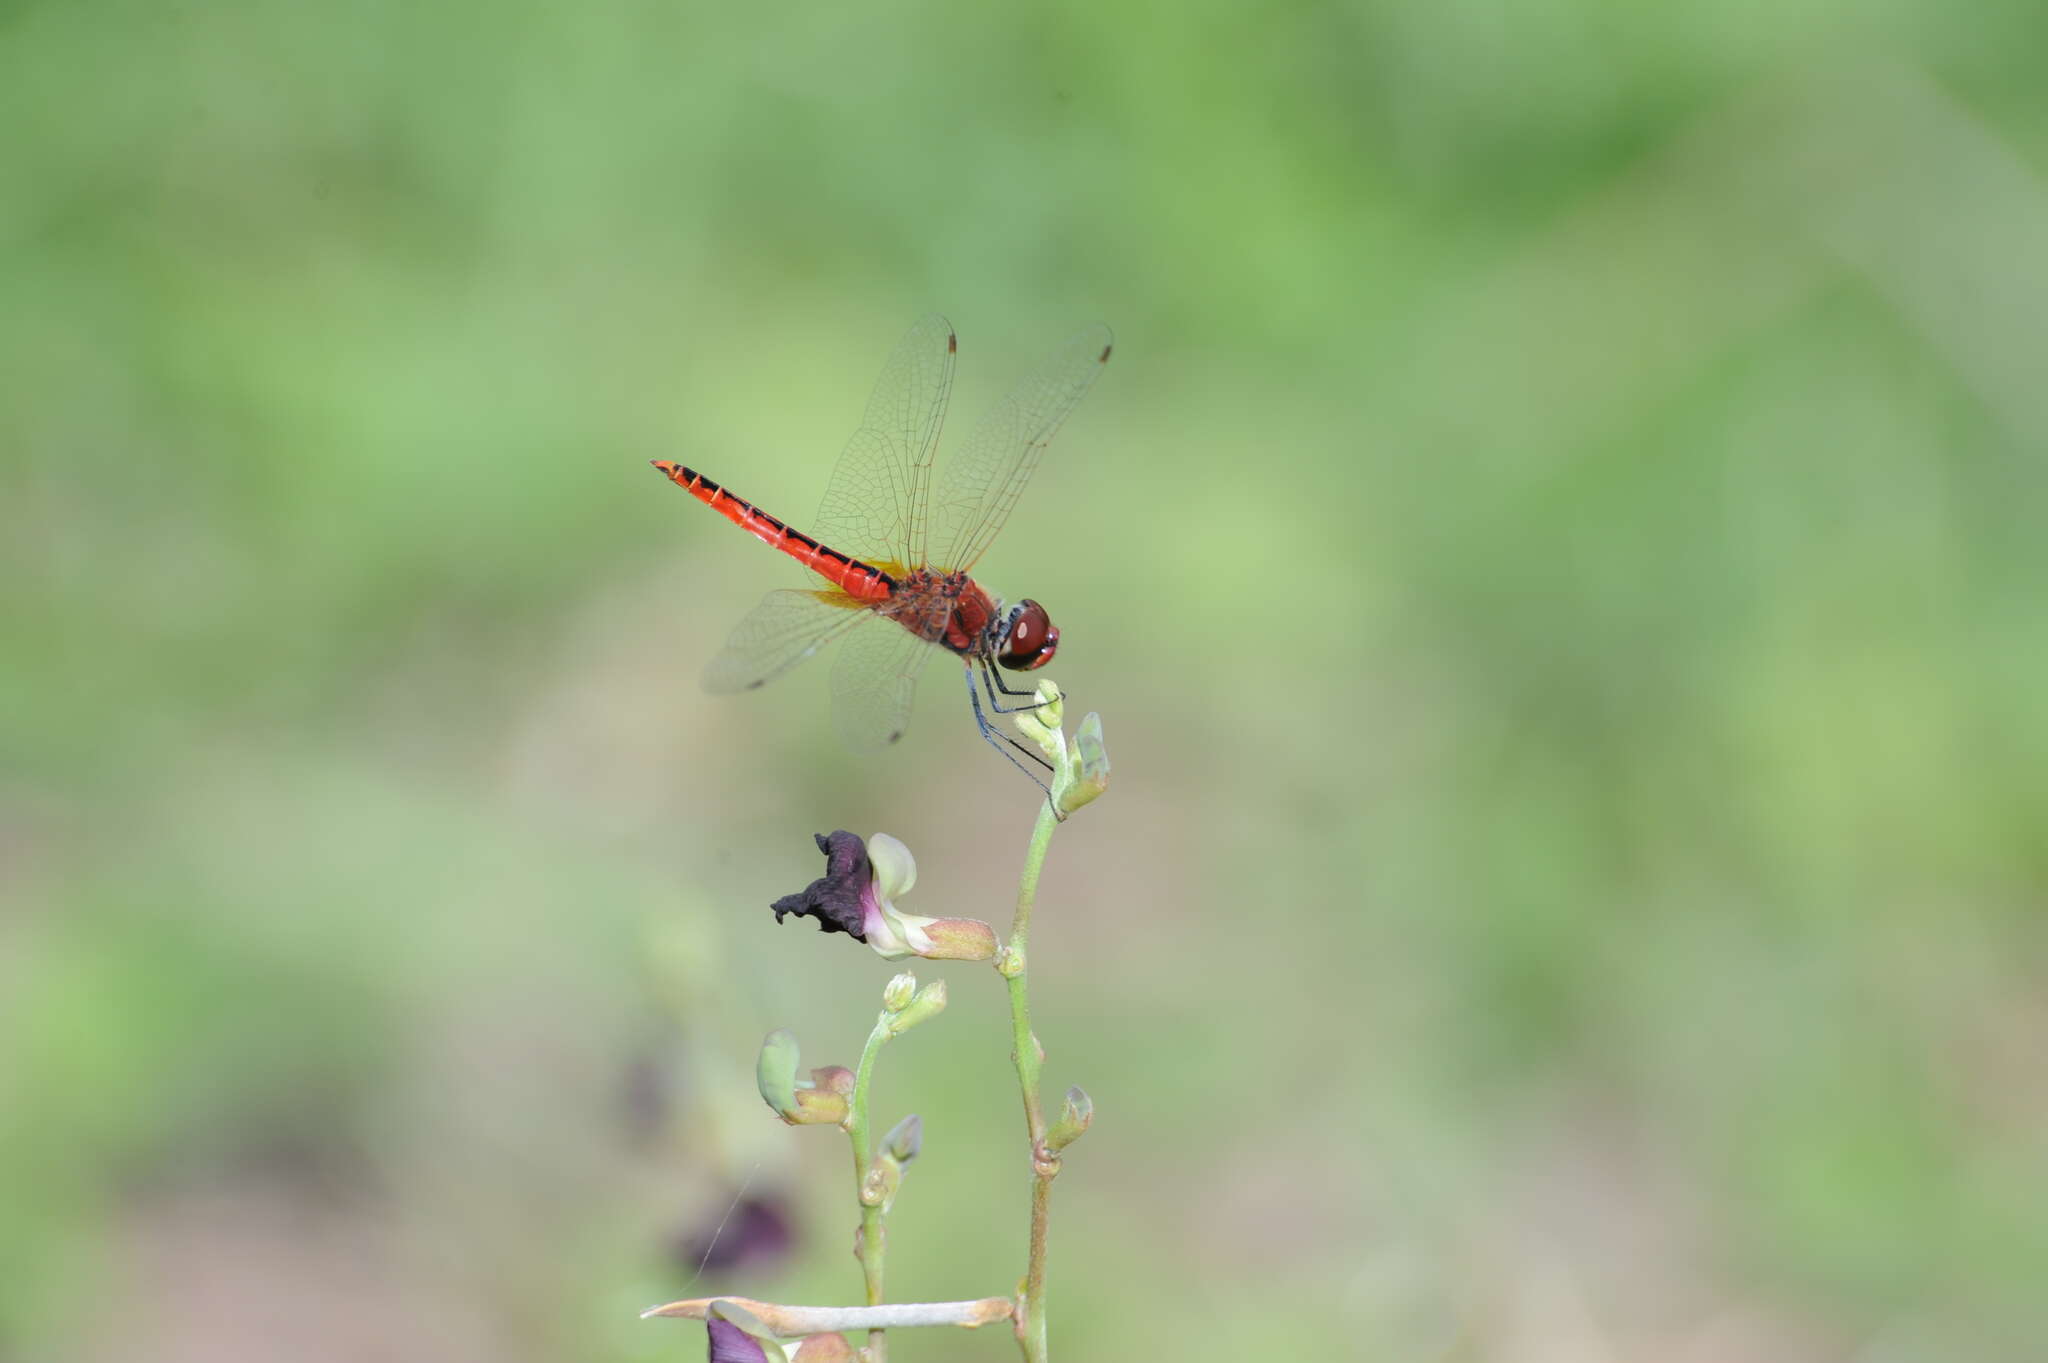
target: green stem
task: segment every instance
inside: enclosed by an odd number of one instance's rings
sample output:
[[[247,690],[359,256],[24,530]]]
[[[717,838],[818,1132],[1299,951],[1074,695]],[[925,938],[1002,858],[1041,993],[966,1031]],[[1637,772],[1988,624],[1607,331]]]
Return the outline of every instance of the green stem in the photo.
[[[1049,801],[1040,807],[1019,885],[1017,907],[1007,951],[1007,976],[1013,1028],[1013,1057],[1019,1081],[1031,1151],[1033,1178],[1029,1254],[1017,1331],[1026,1363],[1047,1363],[1045,1279],[1051,1183],[1059,1168],[1058,1156],[1044,1149],[1046,1127],[1039,1091],[1043,1060],[1031,1028],[1028,989],[1028,952],[1030,923],[1041,868],[1059,818]]]
[[[862,1195],[874,1155],[869,1107],[869,1091],[874,1063],[882,1046],[890,1039],[886,1016],[879,1018],[866,1043],[858,1065],[845,1126],[851,1142],[856,1184],[856,1196],[861,1208],[861,1225],[857,1252],[863,1271],[868,1306],[882,1305],[886,1239],[883,1210],[879,1203],[870,1205]],[[886,1363],[886,1334],[882,1328],[869,1329],[868,1363]]]

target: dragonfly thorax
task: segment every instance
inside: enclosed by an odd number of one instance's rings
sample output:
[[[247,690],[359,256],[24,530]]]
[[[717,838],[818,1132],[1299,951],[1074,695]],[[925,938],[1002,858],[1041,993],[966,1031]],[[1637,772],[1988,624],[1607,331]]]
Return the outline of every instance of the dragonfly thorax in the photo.
[[[1001,604],[963,572],[941,572],[925,566],[910,570],[895,583],[883,611],[904,628],[931,643],[961,656],[977,656],[988,651],[990,624],[1001,616]]]
[[[962,657],[992,660],[1010,670],[1030,670],[1048,663],[1056,651],[1059,634],[1042,605],[1026,597],[1012,606],[991,595],[964,572],[943,572],[920,566],[893,582],[885,613],[913,634]]]

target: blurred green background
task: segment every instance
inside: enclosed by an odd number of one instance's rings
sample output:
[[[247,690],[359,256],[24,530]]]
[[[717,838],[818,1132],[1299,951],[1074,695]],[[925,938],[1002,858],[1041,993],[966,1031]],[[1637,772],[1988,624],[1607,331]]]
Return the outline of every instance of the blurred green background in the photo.
[[[813,1063],[852,1062],[889,966],[764,909],[819,873],[813,831],[891,831],[921,858],[911,910],[1006,919],[1034,794],[974,738],[950,668],[934,667],[910,738],[873,761],[837,749],[821,663],[740,699],[701,694],[700,666],[785,565],[658,479],[647,459],[681,458],[801,525],[902,328],[937,307],[962,334],[953,436],[1057,340],[1096,318],[1117,329],[1118,356],[1062,435],[981,575],[1048,604],[1065,637],[1051,675],[1106,721],[1116,784],[1055,841],[1033,955],[1050,1091],[1084,1083],[1100,1114],[1057,1186],[1052,1293],[1060,1357],[1468,1360],[2023,1360],[2048,1336],[2048,942],[2048,537],[2048,15],[2032,5],[1882,4],[708,6],[11,4],[0,20],[0,1356],[24,1359],[628,1360],[702,1356],[698,1327],[634,1319],[647,1303],[714,1290],[823,1302],[857,1297],[844,1142],[775,1124],[751,1091],[758,1037],[791,1025]],[[1021,1270],[1026,1187],[996,979],[956,966],[951,1011],[885,1055],[879,1112],[922,1111],[928,1143],[895,1215],[890,1288],[901,1299],[1000,1294]],[[689,1247],[741,1187],[793,1209],[799,1253],[696,1277]],[[902,1363],[1015,1357],[993,1332],[897,1336]]]

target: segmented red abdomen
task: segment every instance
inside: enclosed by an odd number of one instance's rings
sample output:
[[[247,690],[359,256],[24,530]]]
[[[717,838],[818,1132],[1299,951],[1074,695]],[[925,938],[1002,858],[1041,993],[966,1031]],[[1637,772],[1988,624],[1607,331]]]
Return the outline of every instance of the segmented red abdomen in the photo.
[[[851,596],[862,601],[883,601],[891,596],[895,583],[887,573],[824,545],[722,488],[700,473],[670,461],[650,461],[672,481],[718,513],[771,546],[791,556]]]

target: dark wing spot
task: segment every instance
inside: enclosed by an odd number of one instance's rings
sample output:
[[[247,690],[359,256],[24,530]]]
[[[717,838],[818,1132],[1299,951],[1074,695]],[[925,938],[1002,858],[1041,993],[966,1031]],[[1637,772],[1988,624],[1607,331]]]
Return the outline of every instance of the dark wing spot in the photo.
[[[1113,349],[1113,344],[1105,346],[1099,357],[1098,363],[1106,363],[1110,357]]]
[[[903,736],[903,730],[898,730],[891,733],[885,742],[892,744],[900,740]]]
[[[957,353],[957,334],[949,331],[948,344],[949,354]]]
[[[746,688],[747,690],[760,689],[765,683],[765,678],[761,679],[757,679],[748,683]]]

